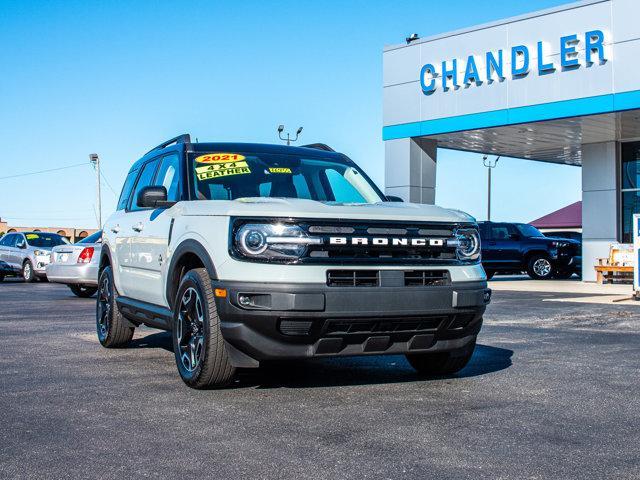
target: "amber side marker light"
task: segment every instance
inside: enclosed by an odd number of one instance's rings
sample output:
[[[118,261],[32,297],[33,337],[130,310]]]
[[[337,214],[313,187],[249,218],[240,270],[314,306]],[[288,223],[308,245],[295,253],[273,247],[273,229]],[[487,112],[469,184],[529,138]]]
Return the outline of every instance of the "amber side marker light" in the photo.
[[[225,298],[227,295],[227,290],[223,288],[216,288],[214,291],[214,295],[217,297],[221,298]]]

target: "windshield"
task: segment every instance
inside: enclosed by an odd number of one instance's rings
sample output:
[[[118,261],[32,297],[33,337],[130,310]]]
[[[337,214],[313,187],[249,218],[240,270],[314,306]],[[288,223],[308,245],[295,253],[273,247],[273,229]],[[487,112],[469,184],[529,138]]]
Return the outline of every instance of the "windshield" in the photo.
[[[92,243],[101,243],[102,231],[100,230],[93,234],[77,242],[77,243],[81,244]]]
[[[68,241],[63,237],[57,234],[41,233],[28,233],[24,235],[29,246],[33,247],[46,248],[50,248],[68,243]]]
[[[306,158],[295,155],[251,153],[247,154],[221,152],[219,153],[199,154],[191,159],[191,169],[193,173],[197,199],[206,200],[232,200],[249,197],[294,198],[315,200],[325,202],[352,203],[374,203],[383,201],[381,192],[354,163],[328,158]]]
[[[526,224],[517,224],[516,226],[520,232],[524,237],[543,237],[544,235],[536,228],[530,225]]]

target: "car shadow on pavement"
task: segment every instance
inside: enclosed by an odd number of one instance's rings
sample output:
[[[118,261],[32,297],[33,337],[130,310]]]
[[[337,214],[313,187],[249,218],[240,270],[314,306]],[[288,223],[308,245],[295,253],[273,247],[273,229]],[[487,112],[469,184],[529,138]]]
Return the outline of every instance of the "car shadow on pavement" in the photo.
[[[159,348],[167,351],[173,353],[173,347],[172,338],[170,332],[164,331],[153,333],[138,338],[134,338],[129,344],[129,348]]]
[[[429,378],[421,376],[411,367],[403,355],[381,355],[354,357],[342,357],[269,363],[258,370],[243,370],[238,377],[239,381],[234,387],[281,388],[306,388],[361,385],[425,381],[446,378],[465,378],[488,374],[508,368],[512,365],[513,350],[485,345],[478,345],[469,364],[458,374],[446,377]]]
[[[466,378],[488,374],[509,368],[512,364],[513,350],[487,345],[477,345],[472,358],[467,366],[456,375],[445,377],[422,377],[410,366],[403,355],[372,355],[368,356],[323,358],[263,363],[259,369],[241,369],[232,388],[305,388],[410,382],[448,378]],[[132,340],[129,348],[157,348],[173,353],[173,346],[170,332],[156,332]]]

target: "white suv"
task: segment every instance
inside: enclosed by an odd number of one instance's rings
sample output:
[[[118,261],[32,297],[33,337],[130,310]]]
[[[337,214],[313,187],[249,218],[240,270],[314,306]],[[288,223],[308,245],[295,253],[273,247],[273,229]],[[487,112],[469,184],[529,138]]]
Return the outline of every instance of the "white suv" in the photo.
[[[172,331],[176,363],[182,379],[193,388],[224,386],[231,381],[237,368],[257,367],[267,360],[365,354],[404,354],[417,371],[426,375],[449,375],[463,368],[471,357],[490,295],[480,260],[480,241],[475,219],[461,212],[432,206],[390,201],[352,160],[322,144],[300,147],[254,144],[192,143],[186,134],[159,145],[134,164],[127,176],[117,209],[104,226],[97,307],[97,333],[103,347],[124,347],[132,338],[135,327],[142,324]]]

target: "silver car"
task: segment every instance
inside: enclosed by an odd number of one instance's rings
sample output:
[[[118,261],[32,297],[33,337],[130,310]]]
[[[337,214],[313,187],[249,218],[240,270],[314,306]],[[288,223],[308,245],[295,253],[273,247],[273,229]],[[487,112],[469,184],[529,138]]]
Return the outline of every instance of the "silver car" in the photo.
[[[91,297],[97,290],[98,273],[102,240],[102,231],[99,231],[72,245],[63,245],[53,248],[51,255],[51,261],[46,270],[47,277],[50,282],[66,284],[76,296],[86,298]]]
[[[6,276],[22,276],[26,282],[32,282],[39,278],[46,278],[46,267],[50,261],[51,249],[59,245],[69,244],[66,238],[54,233],[33,232],[8,233],[0,241],[0,282]]]

